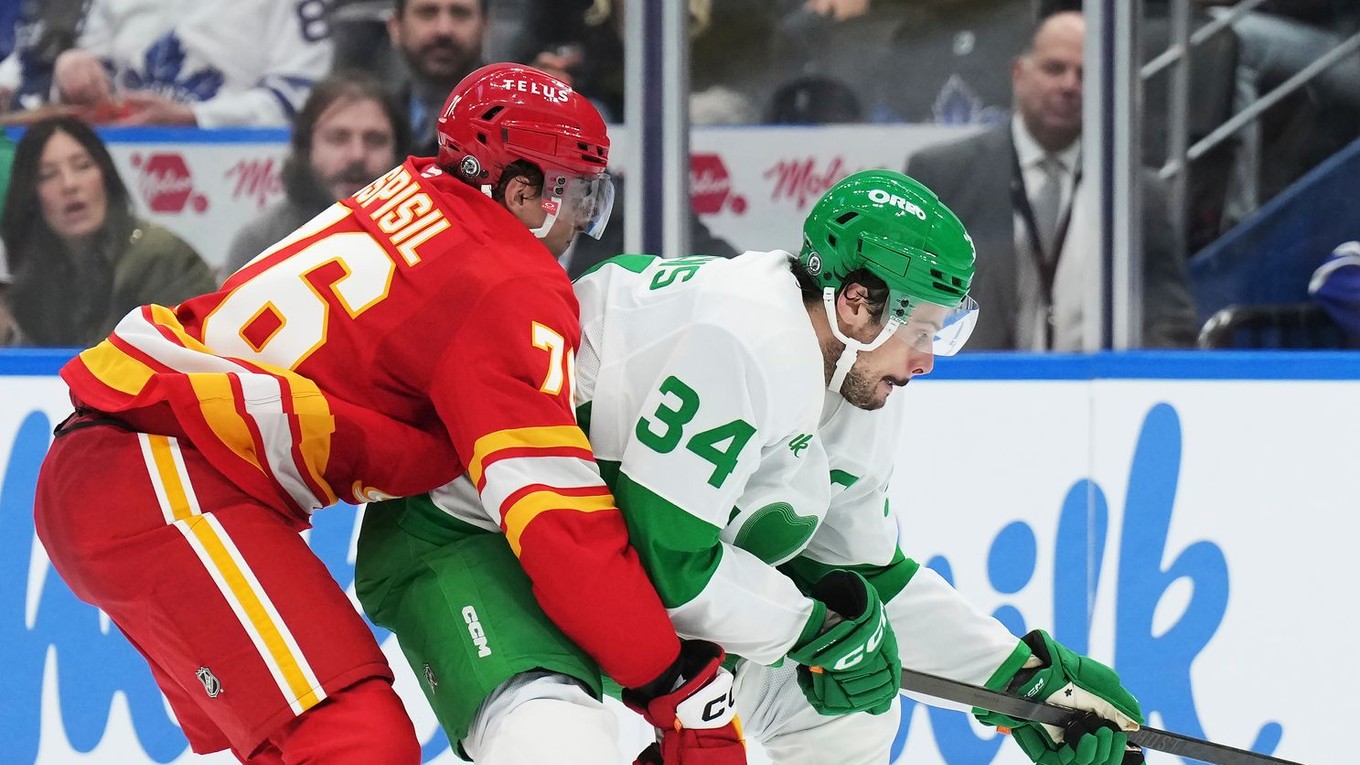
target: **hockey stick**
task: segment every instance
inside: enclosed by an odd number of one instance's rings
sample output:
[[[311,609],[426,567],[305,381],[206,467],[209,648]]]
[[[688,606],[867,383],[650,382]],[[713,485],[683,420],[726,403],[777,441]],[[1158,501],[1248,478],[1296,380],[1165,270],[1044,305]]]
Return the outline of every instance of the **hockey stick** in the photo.
[[[970,684],[904,668],[901,683],[902,689],[1007,715],[1016,718],[1065,728],[1083,713],[1046,703],[1031,701]],[[1295,762],[1154,728],[1144,726],[1128,734],[1128,742],[1147,748],[1215,765],[1263,765],[1270,762],[1279,765],[1301,765]]]

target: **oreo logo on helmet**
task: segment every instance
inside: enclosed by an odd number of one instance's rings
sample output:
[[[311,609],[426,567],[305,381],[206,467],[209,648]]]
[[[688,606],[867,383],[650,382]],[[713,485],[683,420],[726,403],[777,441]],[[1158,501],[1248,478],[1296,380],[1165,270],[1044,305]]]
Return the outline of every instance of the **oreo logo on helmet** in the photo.
[[[879,204],[889,204],[902,210],[913,214],[922,221],[926,221],[926,214],[920,207],[901,196],[878,189],[871,189],[867,195],[870,201]]]
[[[460,162],[460,172],[469,178],[477,176],[481,171],[481,167],[479,162],[473,155],[465,155]]]

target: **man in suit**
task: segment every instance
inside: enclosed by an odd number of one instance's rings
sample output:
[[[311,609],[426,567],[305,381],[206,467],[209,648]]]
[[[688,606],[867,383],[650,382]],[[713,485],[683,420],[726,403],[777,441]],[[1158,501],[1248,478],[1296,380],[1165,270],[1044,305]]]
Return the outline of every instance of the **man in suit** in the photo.
[[[399,101],[408,112],[413,134],[413,154],[417,156],[434,156],[438,151],[435,133],[437,119],[449,93],[465,76],[485,63],[483,48],[487,30],[488,0],[394,0],[393,14],[388,21],[388,32],[393,46],[406,64],[410,77],[398,92]]]
[[[1095,248],[1067,235],[1070,222],[1095,213],[1076,192],[1080,179],[1084,19],[1079,12],[1062,11],[1042,19],[1024,52],[1011,64],[1015,114],[995,127],[960,141],[915,153],[909,161],[905,172],[933,189],[959,216],[972,234],[977,250],[978,269],[971,292],[982,308],[968,349],[1081,351],[1086,268],[1098,257]],[[1186,266],[1173,248],[1164,187],[1149,170],[1143,179],[1143,347],[1184,347],[1194,344],[1197,326]]]

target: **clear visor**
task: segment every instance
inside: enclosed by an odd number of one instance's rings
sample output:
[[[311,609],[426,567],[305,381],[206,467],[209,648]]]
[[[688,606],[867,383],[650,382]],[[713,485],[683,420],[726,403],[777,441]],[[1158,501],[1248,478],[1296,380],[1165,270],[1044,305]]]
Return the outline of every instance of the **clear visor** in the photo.
[[[909,302],[904,315],[891,317],[889,324],[895,324],[891,336],[893,340],[907,343],[918,351],[929,352],[936,356],[952,356],[962,348],[973,331],[978,313],[978,304],[970,297],[966,297],[956,309],[921,301]]]
[[[545,181],[546,186],[543,196],[543,208],[556,218],[574,226],[592,238],[599,239],[608,223],[614,202],[614,185],[608,172],[590,176],[550,175]]]

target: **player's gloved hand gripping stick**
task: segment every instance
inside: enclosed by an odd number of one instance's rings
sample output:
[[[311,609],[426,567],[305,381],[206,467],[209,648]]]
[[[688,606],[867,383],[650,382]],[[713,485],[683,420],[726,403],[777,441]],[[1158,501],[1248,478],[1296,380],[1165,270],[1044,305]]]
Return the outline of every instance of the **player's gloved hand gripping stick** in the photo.
[[[901,666],[894,634],[877,591],[859,574],[846,570],[834,570],[812,585],[810,596],[825,604],[834,617],[830,627],[789,651],[789,658],[799,663],[798,682],[810,704],[822,714],[839,715],[862,711],[878,714],[887,711],[898,694]]]
[[[732,673],[721,666],[725,653],[718,645],[704,641],[682,641],[681,655],[668,671],[644,688],[624,689],[622,697],[626,705],[640,714],[659,731],[659,741],[640,754],[634,765],[746,765],[746,752],[734,706]]]
[[[1139,703],[1122,685],[1115,671],[1098,661],[1077,654],[1058,643],[1044,630],[1033,630],[1021,640],[1033,652],[1031,657],[1011,678],[993,678],[989,685],[1002,685],[1011,694],[1038,701],[1048,700],[1070,709],[1092,713],[1078,717],[1063,727],[1018,719],[987,710],[975,710],[979,721],[1010,730],[1021,749],[1038,765],[1141,765],[1144,760],[1141,750],[1128,745],[1128,732],[1137,730],[1143,721]]]

